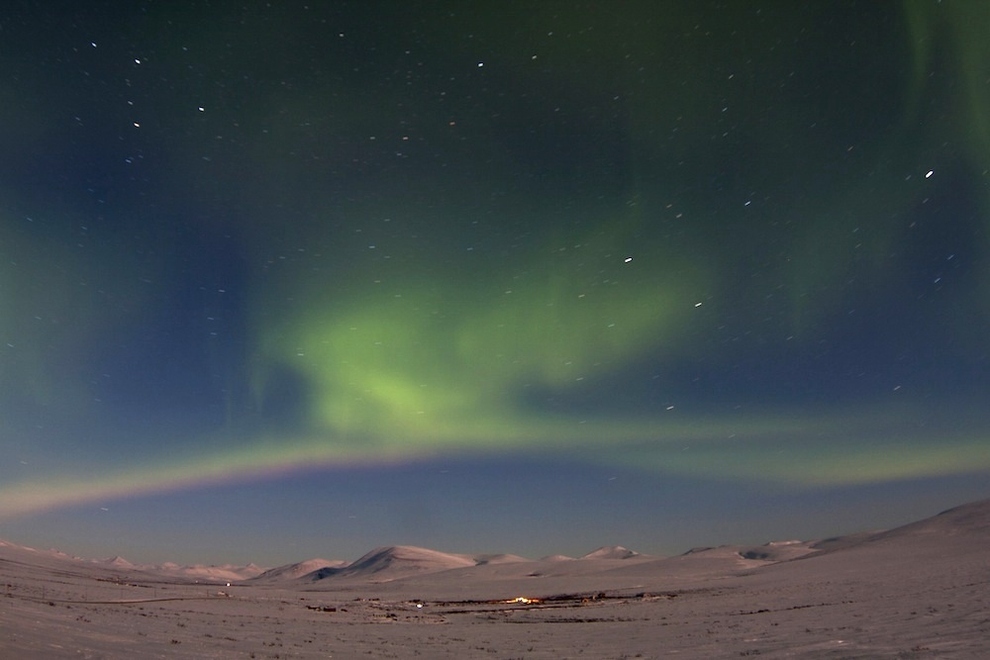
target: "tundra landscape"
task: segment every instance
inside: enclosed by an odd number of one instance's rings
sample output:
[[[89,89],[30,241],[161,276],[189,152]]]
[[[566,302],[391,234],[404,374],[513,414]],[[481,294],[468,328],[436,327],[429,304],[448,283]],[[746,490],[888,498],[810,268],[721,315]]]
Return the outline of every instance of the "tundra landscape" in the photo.
[[[990,106],[990,1],[542,1],[428,0],[20,2],[0,6],[0,660],[195,658],[617,659],[622,658],[990,658]]]
[[[695,548],[675,557],[648,556],[619,546],[606,546],[579,558],[552,556],[536,560],[501,554],[453,554],[410,546],[381,547],[352,562],[314,559],[266,570],[257,566],[139,566],[119,557],[99,562],[0,542],[0,582],[4,587],[0,619],[0,656],[7,658],[654,658],[666,657],[717,658],[984,658],[990,630],[990,499],[964,505],[898,528],[813,541],[782,540],[761,545]]]

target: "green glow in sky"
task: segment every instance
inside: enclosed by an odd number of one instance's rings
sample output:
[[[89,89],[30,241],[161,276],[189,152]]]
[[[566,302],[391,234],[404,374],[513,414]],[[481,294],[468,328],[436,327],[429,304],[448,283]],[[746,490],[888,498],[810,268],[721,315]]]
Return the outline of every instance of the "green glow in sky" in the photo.
[[[66,200],[16,200],[0,211],[0,424],[8,450],[45,438],[53,419],[86,429],[83,442],[52,431],[46,468],[3,467],[0,514],[319,465],[371,464],[461,453],[544,453],[673,474],[813,487],[957,474],[990,468],[983,426],[929,425],[925,415],[963,394],[983,400],[990,314],[990,5],[905,1],[896,15],[875,44],[852,16],[835,10],[672,10],[663,21],[643,21],[635,9],[608,17],[537,9],[517,24],[483,10],[424,23],[412,38],[403,20],[314,37],[309,23],[287,9],[272,9],[275,24],[312,40],[312,49],[260,56],[261,13],[221,35],[177,19],[173,37],[147,36],[153,46],[108,65],[98,60],[117,47],[92,35],[75,43],[71,75],[106,66],[105,85],[121,85],[113,114],[86,105],[110,97],[89,74],[65,88],[74,110],[31,120],[29,140],[8,128],[53,106],[40,97],[6,118],[0,136],[12,163],[63,144],[76,149],[59,163],[34,164]],[[64,467],[63,447],[120,458],[119,464]],[[107,142],[120,149],[95,156],[123,170],[90,181],[90,152]],[[162,447],[131,430],[177,417],[175,438],[162,431]],[[199,376],[206,411],[188,412],[187,380]],[[116,113],[122,121],[85,139],[73,132]],[[815,21],[820,12],[844,21],[834,35]],[[862,408],[851,409],[846,390],[864,383]],[[47,124],[63,132],[44,144]]]
[[[373,435],[392,442],[446,440],[478,436],[498,444],[500,435],[524,434],[537,443],[544,424],[533,425],[532,412],[521,410],[527,388],[558,390],[593,384],[596,378],[622,368],[644,353],[670,354],[680,347],[703,299],[709,277],[684,259],[642,251],[622,252],[601,238],[547,249],[516,271],[441,275],[426,281],[393,280],[369,284],[340,301],[340,297],[313,295],[294,301],[293,312],[262,332],[266,360],[299,372],[309,389],[313,427],[343,436],[350,432]]]

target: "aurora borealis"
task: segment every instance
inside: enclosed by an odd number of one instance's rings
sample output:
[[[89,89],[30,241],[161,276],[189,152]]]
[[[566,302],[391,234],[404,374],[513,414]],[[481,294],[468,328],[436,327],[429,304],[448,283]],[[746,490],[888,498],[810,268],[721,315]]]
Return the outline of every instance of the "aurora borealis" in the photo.
[[[0,246],[0,538],[165,559],[287,561],[322,555],[349,557],[377,544],[411,543],[453,551],[571,552],[614,541],[659,554],[724,534],[733,523],[762,540],[799,517],[810,536],[892,524],[985,494],[990,463],[988,328],[990,317],[990,44],[990,11],[974,2],[902,3],[628,3],[607,9],[590,3],[140,3],[115,11],[101,3],[29,5],[3,11]],[[855,503],[864,518],[839,525],[828,503]]]

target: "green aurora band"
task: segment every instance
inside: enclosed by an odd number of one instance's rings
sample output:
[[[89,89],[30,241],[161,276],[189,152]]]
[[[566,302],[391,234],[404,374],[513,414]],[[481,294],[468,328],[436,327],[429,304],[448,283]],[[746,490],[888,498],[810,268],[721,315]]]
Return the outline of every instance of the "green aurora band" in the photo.
[[[614,234],[546,252],[540,262],[520,268],[521,277],[475,275],[475,281],[456,272],[429,282],[402,281],[399,276],[379,283],[350,302],[296,294],[295,310],[281,323],[263,331],[261,364],[265,370],[274,365],[301,375],[311,398],[311,427],[341,440],[355,433],[366,443],[370,437],[384,443],[500,442],[500,438],[528,438],[535,443],[549,431],[547,421],[524,411],[519,398],[527,389],[568,390],[625,366],[646,350],[674,351],[681,346],[709,283],[703,270],[673,256],[662,258],[660,266],[643,264],[613,246]],[[554,422],[550,427],[569,428],[569,423]],[[263,371],[254,379],[264,387]]]

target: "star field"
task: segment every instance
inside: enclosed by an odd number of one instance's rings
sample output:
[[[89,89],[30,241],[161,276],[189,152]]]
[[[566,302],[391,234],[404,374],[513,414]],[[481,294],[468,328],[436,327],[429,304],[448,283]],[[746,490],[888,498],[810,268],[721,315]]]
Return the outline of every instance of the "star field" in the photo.
[[[632,2],[615,9],[561,2],[531,7],[429,3],[189,3],[180,6],[142,3],[113,12],[99,3],[10,8],[0,19],[4,81],[0,117],[0,444],[0,535],[53,545],[65,542],[58,530],[89,526],[67,542],[98,551],[222,556],[223,544],[185,533],[156,533],[146,513],[178,507],[191,530],[222,523],[244,537],[273,523],[265,499],[281,502],[280,534],[305,548],[272,540],[257,553],[285,561],[406,542],[469,551],[480,535],[503,533],[506,553],[570,552],[597,528],[667,552],[689,527],[723,525],[736,493],[766,520],[752,533],[771,534],[799,502],[829,532],[839,531],[814,502],[860,498],[878,525],[985,493],[990,447],[987,438],[988,194],[990,51],[983,36],[990,12],[978,6],[940,3],[784,5]],[[538,473],[547,481],[609,485],[583,517],[551,492],[507,499],[498,485]],[[318,513],[293,513],[307,497],[352,504]],[[483,531],[464,521],[464,499],[498,524]],[[316,548],[308,526],[313,521],[344,532]],[[546,530],[536,520],[559,517],[581,520],[569,529]],[[682,506],[655,519],[637,501]],[[224,501],[223,514],[197,502]]]

